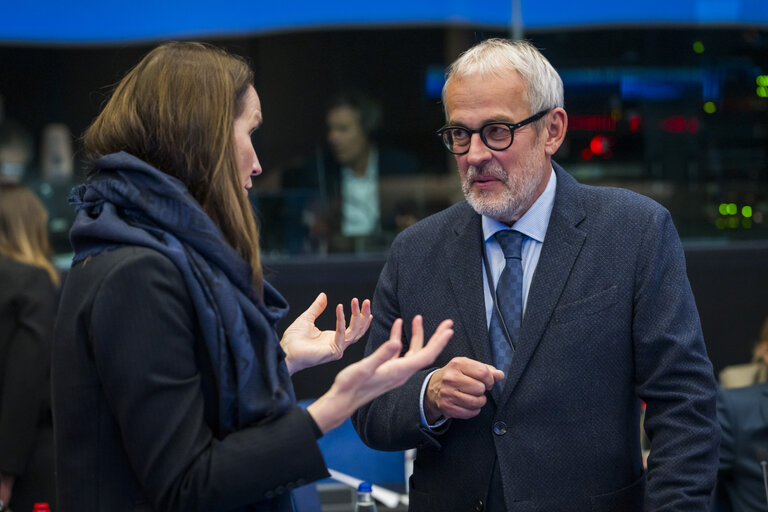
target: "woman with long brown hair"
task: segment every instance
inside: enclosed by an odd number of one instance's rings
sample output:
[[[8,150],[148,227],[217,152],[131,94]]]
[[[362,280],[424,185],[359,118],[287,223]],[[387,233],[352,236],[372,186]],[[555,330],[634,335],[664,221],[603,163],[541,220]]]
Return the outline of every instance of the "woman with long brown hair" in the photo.
[[[31,510],[35,502],[47,502],[55,507],[53,433],[51,417],[50,374],[50,355],[56,304],[55,286],[59,283],[58,273],[48,259],[49,252],[46,208],[30,189],[17,184],[0,184],[0,501],[14,510]]]
[[[394,322],[390,340],[377,352],[341,371],[326,394],[304,410],[297,407],[289,375],[295,371],[340,357],[347,346],[361,337],[370,323],[370,302],[353,300],[349,329],[341,305],[336,308],[336,331],[319,331],[313,324],[328,302],[323,293],[279,338],[275,327],[288,308],[283,297],[263,279],[258,246],[258,231],[246,194],[261,169],[250,135],[262,125],[261,105],[249,67],[240,59],[212,46],[196,43],[169,43],[156,48],[122,79],[104,109],[84,135],[85,150],[94,158],[89,180],[71,195],[79,214],[69,235],[76,253],[64,288],[56,331],[53,374],[59,511],[140,510],[291,510],[291,489],[328,475],[315,438],[344,421],[360,405],[401,384],[418,369],[431,363],[452,335],[451,322],[445,320],[425,346],[420,317],[413,320],[411,349],[400,358],[402,320]]]

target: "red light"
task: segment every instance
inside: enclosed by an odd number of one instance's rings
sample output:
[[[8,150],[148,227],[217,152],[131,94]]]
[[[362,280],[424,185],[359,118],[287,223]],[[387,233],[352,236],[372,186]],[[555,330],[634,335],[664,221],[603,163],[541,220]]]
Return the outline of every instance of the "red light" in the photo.
[[[603,155],[609,152],[610,146],[610,141],[607,136],[601,135],[596,135],[591,139],[589,148],[593,154],[598,155]]]
[[[680,133],[686,130],[686,119],[681,116],[674,116],[665,119],[661,121],[660,126],[662,130],[674,133]]]
[[[698,131],[698,119],[696,118],[690,118],[688,121],[688,131],[691,133],[697,133]]]
[[[632,115],[630,119],[630,129],[633,133],[639,130],[641,126],[641,121],[640,116],[636,115]]]
[[[581,116],[573,116],[568,118],[568,126],[569,130],[588,130],[595,131],[599,130],[604,131],[610,131],[615,130],[615,121],[611,116],[589,115],[585,115]]]
[[[584,148],[581,152],[581,155],[583,159],[588,160],[592,158],[594,156],[593,155],[592,151],[588,148]]]

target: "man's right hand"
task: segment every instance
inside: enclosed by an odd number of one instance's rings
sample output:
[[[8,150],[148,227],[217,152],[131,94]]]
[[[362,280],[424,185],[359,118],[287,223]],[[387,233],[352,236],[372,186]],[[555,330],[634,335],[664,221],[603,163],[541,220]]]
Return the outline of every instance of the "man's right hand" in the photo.
[[[424,398],[424,407],[425,417],[430,425],[443,418],[469,419],[477,415],[485,404],[487,399],[485,393],[491,389],[493,385],[504,378],[504,373],[490,365],[464,357],[455,357],[447,365],[432,374]]]

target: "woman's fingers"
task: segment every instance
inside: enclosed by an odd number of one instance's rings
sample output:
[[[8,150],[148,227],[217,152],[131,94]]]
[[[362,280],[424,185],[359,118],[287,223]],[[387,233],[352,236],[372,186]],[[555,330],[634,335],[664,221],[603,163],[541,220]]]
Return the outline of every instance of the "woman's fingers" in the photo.
[[[412,354],[418,352],[423,346],[424,340],[423,323],[423,319],[421,315],[416,315],[412,321],[412,334],[409,349],[407,354]]]
[[[346,336],[345,341],[352,343],[360,339],[369,327],[372,319],[370,312],[370,301],[367,299],[363,301],[362,308],[360,307],[358,299],[354,298],[351,303],[351,315],[349,328],[346,331]]]
[[[327,298],[326,294],[321,292],[309,307],[304,313],[304,315],[309,315],[310,319],[312,323],[320,316],[327,306]]]
[[[346,322],[342,303],[336,306],[336,316],[335,337],[335,341],[338,346],[344,347],[344,340],[345,342],[347,328],[346,327]]]

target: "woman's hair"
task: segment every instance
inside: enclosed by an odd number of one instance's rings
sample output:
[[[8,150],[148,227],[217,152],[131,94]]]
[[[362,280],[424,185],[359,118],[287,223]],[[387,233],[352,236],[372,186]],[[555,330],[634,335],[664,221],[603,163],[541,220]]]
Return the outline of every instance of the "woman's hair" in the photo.
[[[527,41],[494,38],[483,41],[463,53],[449,68],[443,90],[443,101],[445,105],[445,96],[447,88],[452,81],[473,75],[499,77],[505,77],[508,73],[517,71],[525,87],[531,115],[546,109],[564,106],[564,93],[562,80],[551,64],[534,45]],[[537,120],[536,125],[543,122]]]
[[[59,280],[59,275],[48,259],[50,252],[47,227],[48,215],[47,211],[41,202],[33,192],[24,186],[16,184],[0,184],[0,255],[10,258],[23,263],[40,267],[47,271],[53,283],[58,286]]]
[[[151,51],[120,81],[103,110],[83,135],[85,150],[91,158],[124,151],[143,160],[161,171],[179,179],[221,230],[228,241],[250,265],[253,271],[253,280],[260,294],[263,288],[258,227],[238,174],[234,141],[234,120],[243,111],[245,94],[254,81],[253,72],[243,59],[211,45],[192,42],[172,42],[160,46]]]

